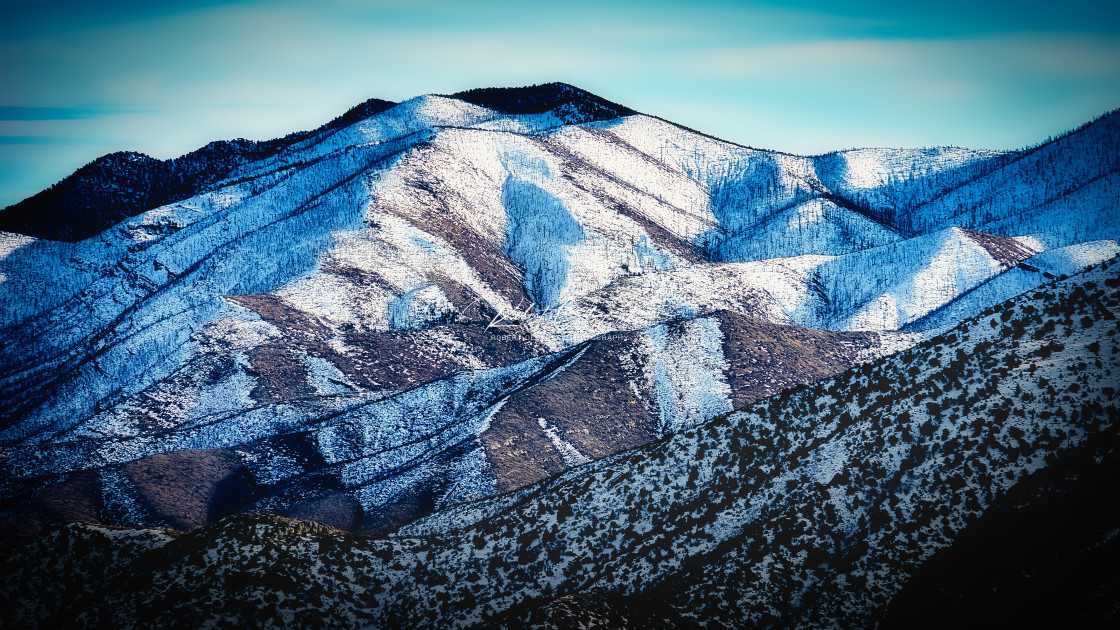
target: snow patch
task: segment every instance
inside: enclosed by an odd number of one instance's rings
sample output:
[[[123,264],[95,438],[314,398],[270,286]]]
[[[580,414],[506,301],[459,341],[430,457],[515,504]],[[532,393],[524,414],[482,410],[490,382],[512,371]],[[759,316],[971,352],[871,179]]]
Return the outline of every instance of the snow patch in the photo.
[[[320,395],[329,395],[350,393],[358,389],[335,365],[328,360],[310,355],[305,355],[309,379]]]
[[[1024,262],[1056,275],[1073,275],[1082,271],[1089,267],[1110,259],[1120,254],[1120,243],[1116,240],[1099,240],[1084,243],[1076,244],[1043,252],[1028,259]]]
[[[549,438],[555,448],[560,454],[562,459],[567,466],[574,467],[590,462],[591,459],[582,454],[574,445],[562,438],[557,427],[554,426],[547,422],[545,418],[539,417],[538,422],[540,427]]]
[[[406,330],[424,328],[447,320],[452,314],[454,309],[451,303],[437,285],[428,285],[407,292],[394,299],[388,306],[388,320],[391,330]]]
[[[733,410],[730,399],[731,391],[726,379],[726,372],[729,368],[723,353],[723,334],[715,317],[704,317],[676,323],[660,325],[647,330],[641,337],[642,349],[650,358],[646,367],[646,376],[650,389],[654,393],[659,422],[658,431],[661,436],[678,433],[715,416]]]

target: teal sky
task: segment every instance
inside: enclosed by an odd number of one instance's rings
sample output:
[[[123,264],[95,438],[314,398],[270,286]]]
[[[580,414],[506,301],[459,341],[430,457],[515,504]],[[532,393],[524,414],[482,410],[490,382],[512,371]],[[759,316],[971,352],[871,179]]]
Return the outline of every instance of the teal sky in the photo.
[[[42,1],[0,8],[0,202],[3,207],[48,186],[99,155],[116,150],[138,150],[160,158],[174,157],[216,139],[242,137],[264,139],[319,125],[368,97],[402,100],[424,93],[448,93],[475,87],[565,81],[632,107],[741,144],[811,154],[847,147],[956,145],[983,148],[1014,148],[1032,144],[1120,106],[1120,2],[986,2],[950,0],[911,6],[896,1],[828,2],[605,1],[569,0],[564,2],[407,0],[239,1],[109,2]]]

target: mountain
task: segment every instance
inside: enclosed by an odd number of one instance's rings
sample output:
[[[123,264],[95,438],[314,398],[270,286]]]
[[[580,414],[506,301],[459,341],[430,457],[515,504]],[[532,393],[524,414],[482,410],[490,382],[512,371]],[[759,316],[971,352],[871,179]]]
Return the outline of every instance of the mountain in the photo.
[[[165,163],[137,155],[107,156],[39,195],[1,211],[0,283],[0,539],[11,540],[63,521],[188,529],[247,511],[313,519],[352,531],[383,534],[425,514],[510,491],[697,426],[712,417],[937,337],[967,317],[1119,254],[1117,112],[1044,145],[1021,151],[862,149],[809,157],[754,149],[711,138],[563,84],[423,96],[397,104],[371,100],[318,129],[263,143],[220,143]]]
[[[259,515],[235,516],[189,533],[73,525],[58,527],[4,552],[2,586],[21,604],[4,610],[6,624],[89,627],[196,627],[201,623],[224,625],[339,627],[872,627],[885,619],[894,627],[941,619],[983,624],[970,601],[1008,618],[1073,620],[1108,627],[1116,622],[1115,533],[1118,525],[1113,482],[1120,415],[1115,399],[1120,364],[1120,258],[1004,302],[914,347],[809,385],[800,385],[650,444],[587,464],[511,494],[433,514],[380,539],[363,538],[317,524]],[[1071,575],[1087,590],[1059,589],[1030,600],[1030,595]],[[1002,558],[1043,569],[1018,575]],[[1028,611],[992,609],[1005,603],[1028,605]],[[1001,586],[998,601],[982,590],[990,583]]]

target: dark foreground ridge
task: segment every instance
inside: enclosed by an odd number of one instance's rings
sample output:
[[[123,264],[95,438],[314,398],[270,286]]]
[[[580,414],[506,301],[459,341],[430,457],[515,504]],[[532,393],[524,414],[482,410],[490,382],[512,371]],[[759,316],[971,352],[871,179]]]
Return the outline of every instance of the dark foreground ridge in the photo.
[[[881,629],[1032,627],[1112,628],[1120,615],[1120,537],[1117,529],[1120,519],[1120,435],[1115,424],[1112,429],[1090,439],[1015,486],[988,509],[982,517],[964,529],[953,545],[932,557],[892,602]]]

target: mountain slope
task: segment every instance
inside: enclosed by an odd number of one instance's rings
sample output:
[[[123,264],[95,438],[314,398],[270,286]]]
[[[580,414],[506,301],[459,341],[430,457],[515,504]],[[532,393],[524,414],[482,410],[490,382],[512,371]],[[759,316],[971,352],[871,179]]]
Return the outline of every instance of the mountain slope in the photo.
[[[341,372],[308,385],[334,392],[288,399],[292,385],[263,378],[258,355],[249,352],[233,360],[211,357],[145,395],[147,399],[102,413],[48,444],[11,448],[2,469],[5,516],[0,527],[8,538],[55,521],[84,520],[115,524],[140,522],[182,528],[206,524],[235,511],[259,511],[311,518],[350,530],[381,533],[438,508],[519,488],[585,462],[650,442],[793,385],[815,381],[894,350],[875,333],[834,333],[777,325],[722,310],[714,314],[598,338],[568,350],[485,370],[467,371],[436,379],[434,358],[412,355],[413,363],[392,353],[410,354],[410,349],[389,345],[400,333],[383,333],[373,341],[386,354],[383,372],[371,361],[362,362],[366,378],[394,378],[402,390],[363,395]],[[60,505],[57,498],[79,489],[86,500]],[[234,396],[253,378],[257,385],[239,402]],[[157,403],[165,413],[157,418],[149,412]],[[409,371],[412,366],[426,370],[420,379]],[[274,346],[264,345],[253,351],[268,353]]]
[[[603,619],[787,627],[870,626],[880,619],[891,600],[937,551],[946,548],[1018,483],[1080,447],[1114,449],[1120,411],[1115,400],[1120,353],[1116,323],[1120,310],[1120,267],[1115,262],[1005,303],[933,340],[814,385],[802,386],[656,443],[590,464],[513,495],[435,515],[383,540],[355,538],[320,526],[267,517],[238,517],[165,543],[132,561],[123,558],[110,573],[120,576],[56,616],[80,626],[196,625],[202,619],[228,624],[336,626],[555,627],[557,618]],[[44,570],[71,530],[59,530],[7,552],[5,585],[26,584],[43,590],[42,602],[70,585]],[[5,614],[22,622],[47,613],[36,595]],[[104,539],[95,528],[77,540]],[[78,564],[75,579],[96,569]]]
[[[1120,472],[1120,441],[1114,427],[1108,432],[1091,438],[1017,484],[960,533],[953,545],[932,557],[892,601],[881,628],[989,627],[993,624],[1052,627],[1067,626],[1106,628],[1120,618],[1120,582],[1114,569],[1120,559],[1120,543],[1116,535],[1120,511],[1115,480]]]
[[[1116,221],[1114,114],[1035,150],[1018,152],[869,149],[811,158],[733,145],[644,115],[563,84],[366,103],[310,134],[291,135],[280,151],[187,160],[188,196],[102,228],[83,220],[90,237],[71,243],[0,232],[0,442],[5,450],[0,519],[35,526],[64,514],[98,515],[110,524],[194,526],[249,508],[312,517],[355,530],[400,522],[451,503],[514,488],[580,462],[680,431],[769,390],[750,384],[732,346],[773,348],[760,360],[776,388],[815,379],[930,337],[991,306],[1116,255],[1120,221]],[[575,386],[579,370],[639,389],[589,397],[587,409],[549,402],[543,392]],[[615,333],[631,340],[638,359],[599,371],[575,357]],[[103,175],[125,209],[139,184],[164,186],[128,163]],[[198,479],[179,470],[193,460],[210,473],[182,514],[162,507]],[[762,322],[836,332],[806,343],[809,333],[775,332]],[[838,359],[822,367],[807,350],[822,348]],[[60,512],[50,499],[53,490],[76,499]],[[319,436],[353,434],[323,447]],[[863,340],[840,353],[836,339]],[[735,315],[764,321],[739,326]]]

